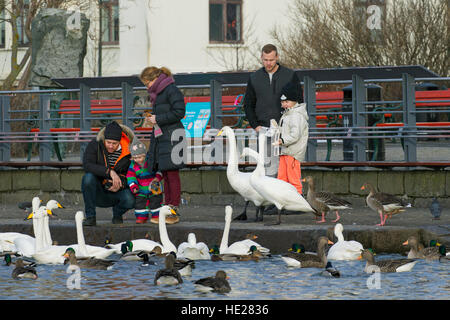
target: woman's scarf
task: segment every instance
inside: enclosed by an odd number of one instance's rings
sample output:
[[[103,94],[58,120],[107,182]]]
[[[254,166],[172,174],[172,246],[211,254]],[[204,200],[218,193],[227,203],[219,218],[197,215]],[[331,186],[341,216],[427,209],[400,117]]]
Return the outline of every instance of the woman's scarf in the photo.
[[[156,81],[154,83],[148,90],[150,101],[154,106],[154,102],[155,103],[157,95],[166,88],[169,84],[174,83],[174,78],[170,77],[163,73],[161,73],[158,77]]]

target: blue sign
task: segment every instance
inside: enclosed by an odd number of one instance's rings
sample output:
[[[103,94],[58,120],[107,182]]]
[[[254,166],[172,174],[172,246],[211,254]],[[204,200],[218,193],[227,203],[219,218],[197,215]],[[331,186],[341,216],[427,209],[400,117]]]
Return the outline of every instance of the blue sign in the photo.
[[[186,133],[187,138],[202,138],[210,118],[211,112],[211,107],[210,102],[187,102],[186,107],[185,117],[181,121],[185,127]]]

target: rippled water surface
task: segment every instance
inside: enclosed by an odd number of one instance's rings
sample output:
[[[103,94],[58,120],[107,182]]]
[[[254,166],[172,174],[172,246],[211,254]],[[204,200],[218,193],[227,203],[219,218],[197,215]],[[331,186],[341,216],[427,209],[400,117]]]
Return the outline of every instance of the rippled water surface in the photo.
[[[69,289],[67,285],[68,279],[75,274],[67,273],[67,265],[38,265],[36,269],[39,276],[37,280],[15,280],[11,278],[12,267],[0,266],[0,299],[44,299],[48,300],[69,299],[235,299],[243,300],[264,299],[439,299],[450,299],[450,263],[429,262],[419,261],[411,272],[379,274],[379,289],[369,289],[367,285],[368,278],[376,286],[376,281],[363,271],[365,261],[336,261],[332,263],[341,273],[341,278],[333,278],[322,275],[321,270],[313,268],[302,269],[288,268],[277,254],[271,258],[259,261],[229,262],[196,261],[196,267],[193,271],[192,276],[184,277],[184,283],[176,286],[154,286],[153,281],[156,271],[164,266],[163,259],[153,258],[157,265],[142,267],[140,262],[132,262],[118,261],[111,270],[104,271],[98,270],[81,269],[80,289]],[[193,282],[200,278],[214,275],[220,268],[227,272],[232,290],[229,294],[202,293],[196,292]],[[377,255],[377,259],[405,258],[399,255]]]

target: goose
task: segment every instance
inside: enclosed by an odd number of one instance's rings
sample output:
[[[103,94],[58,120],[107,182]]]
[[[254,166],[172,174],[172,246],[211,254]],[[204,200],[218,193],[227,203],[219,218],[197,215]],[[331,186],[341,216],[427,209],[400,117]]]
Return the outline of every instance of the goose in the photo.
[[[24,256],[30,257],[32,253],[34,253],[36,242],[35,240],[38,221],[33,220],[33,229],[34,237],[27,234],[20,233],[14,232],[4,232],[0,233],[0,252],[16,252],[20,251],[19,253]],[[39,197],[34,197],[31,203],[32,211],[38,211],[41,201]],[[21,242],[23,246],[18,250],[15,242],[16,240],[22,238]],[[27,217],[25,220],[32,219]]]
[[[247,255],[250,248],[253,244],[263,255],[269,255],[270,251],[269,249],[261,246],[261,245],[250,239],[241,240],[236,242],[229,246],[228,245],[229,232],[231,223],[232,211],[232,206],[226,206],[225,211],[225,225],[223,234],[219,249],[220,254],[228,254]],[[254,238],[254,235],[250,234],[247,235]]]
[[[332,222],[336,222],[340,220],[340,218],[338,210],[342,210],[351,209],[351,203],[345,200],[338,197],[334,193],[324,191],[320,192],[315,192],[315,186],[314,181],[312,176],[308,176],[301,180],[303,182],[307,182],[308,186],[307,199],[308,203],[319,213],[321,213],[322,220],[315,222],[320,223],[325,222],[325,216],[328,211],[334,210],[336,214],[336,219]]]
[[[31,279],[37,279],[38,277],[36,270],[33,267],[29,266],[25,266],[22,260],[23,259],[17,259],[16,263],[15,264],[16,266],[12,272],[12,278],[15,279],[22,279],[26,278]]]
[[[246,210],[251,200],[257,208],[256,213],[255,222],[262,221],[263,217],[264,206],[270,204],[254,189],[250,183],[251,172],[240,172],[238,168],[238,155],[234,131],[228,126],[224,126],[216,136],[226,135],[229,147],[229,155],[227,163],[227,178],[232,188],[244,198],[245,202],[245,207],[243,212],[233,220],[247,220]],[[265,146],[260,143],[260,139],[258,139],[259,146],[262,157],[264,157],[264,151]],[[264,133],[260,132],[260,136],[264,136]],[[263,165],[263,176],[265,172]]]
[[[404,211],[404,208],[411,207],[411,204],[407,202],[400,198],[390,194],[380,192],[376,192],[375,188],[371,184],[366,182],[361,188],[361,190],[369,189],[369,193],[366,199],[366,203],[368,207],[375,211],[379,213],[380,217],[380,224],[377,224],[377,226],[384,226],[387,218],[393,215]]]
[[[85,215],[83,211],[77,211],[75,215],[75,219],[77,236],[77,243],[69,246],[79,253],[77,257],[91,257],[99,259],[105,259],[115,252],[115,250],[110,249],[98,246],[86,245],[85,240],[83,229],[83,220],[85,219]]]
[[[418,261],[413,259],[391,259],[387,260],[375,261],[373,252],[368,249],[364,249],[361,254],[360,259],[366,259],[366,265],[364,269],[365,273],[372,273],[377,271],[380,272],[407,272],[412,270],[412,269]]]
[[[334,228],[334,233],[338,240],[334,245],[330,247],[327,257],[328,260],[357,260],[359,257],[363,248],[362,244],[358,242],[353,240],[349,241],[345,241],[342,231],[343,231],[343,227],[341,223],[337,223]]]
[[[231,287],[227,279],[229,278],[224,270],[220,270],[216,272],[215,277],[208,277],[197,280],[194,283],[197,291],[204,292],[230,293]]]
[[[439,260],[442,256],[439,250],[439,246],[432,246],[419,250],[418,245],[418,240],[415,236],[411,236],[402,244],[405,246],[409,246],[410,250],[407,257],[410,259],[418,259],[435,260]]]
[[[105,270],[109,270],[114,266],[115,261],[108,260],[102,259],[98,259],[93,257],[77,258],[75,252],[75,251],[72,247],[68,247],[63,255],[65,259],[64,264],[69,263],[71,267],[76,266],[83,268],[92,269]]]
[[[266,176],[264,174],[262,170],[264,166],[264,162],[257,152],[249,148],[244,148],[241,156],[251,156],[257,160],[257,168],[252,173],[250,177],[250,183],[255,190],[269,202],[275,205],[278,210],[278,221],[271,225],[277,225],[281,223],[281,212],[283,209],[295,211],[310,212],[314,213],[315,211],[307,201],[300,195],[295,187],[291,184],[282,180]],[[262,135],[264,140],[266,136]]]
[[[334,243],[327,238],[323,236],[318,238],[317,245],[317,254],[304,253],[290,252],[283,254],[281,258],[289,267],[312,268],[320,268],[322,269],[326,267],[328,261],[325,252],[325,248],[328,244],[332,244]]]
[[[183,280],[179,271],[174,268],[175,259],[174,255],[170,254],[168,254],[165,259],[165,268],[163,269],[158,270],[158,271],[155,276],[154,281],[154,285],[159,285],[163,284],[170,285],[175,285],[183,283]],[[160,221],[166,219],[159,219]]]
[[[178,247],[177,258],[188,258],[192,260],[210,260],[209,249],[207,245],[203,242],[199,242],[197,243],[195,234],[189,232],[187,242],[181,243]]]

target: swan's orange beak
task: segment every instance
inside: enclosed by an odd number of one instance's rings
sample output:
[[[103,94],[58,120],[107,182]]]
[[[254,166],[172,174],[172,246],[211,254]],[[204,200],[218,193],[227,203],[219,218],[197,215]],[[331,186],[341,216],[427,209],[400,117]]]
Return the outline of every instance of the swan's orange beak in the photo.
[[[34,212],[31,212],[27,217],[25,220],[28,220],[33,218]]]
[[[176,215],[176,212],[172,209],[170,209],[170,212],[174,215]]]
[[[408,245],[408,240],[404,242],[403,245]]]

